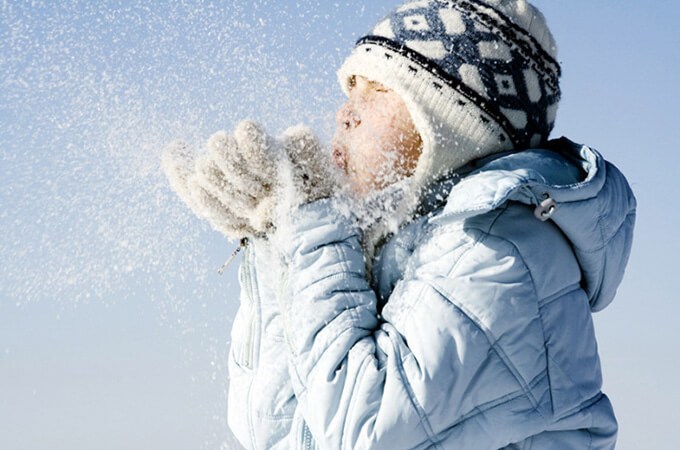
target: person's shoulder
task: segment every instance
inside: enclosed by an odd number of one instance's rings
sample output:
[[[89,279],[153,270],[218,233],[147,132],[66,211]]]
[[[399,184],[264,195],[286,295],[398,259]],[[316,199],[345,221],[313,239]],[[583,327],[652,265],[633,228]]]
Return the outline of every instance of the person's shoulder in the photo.
[[[426,273],[432,277],[442,277],[450,279],[476,279],[485,278],[485,282],[492,284],[525,283],[534,287],[537,297],[542,298],[549,296],[561,287],[579,282],[580,270],[570,244],[558,227],[550,221],[542,221],[536,218],[535,206],[509,200],[476,214],[468,213],[450,214],[445,207],[436,212],[422,228],[422,234],[411,258],[411,273]],[[472,283],[467,289],[474,290],[483,285]]]

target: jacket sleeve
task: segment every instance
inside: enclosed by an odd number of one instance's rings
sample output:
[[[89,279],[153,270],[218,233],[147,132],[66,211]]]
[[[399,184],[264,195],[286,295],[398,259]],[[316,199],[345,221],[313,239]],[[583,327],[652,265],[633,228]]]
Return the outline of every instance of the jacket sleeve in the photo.
[[[287,350],[284,340],[277,296],[277,272],[268,243],[262,240],[251,240],[246,249],[239,271],[240,295],[240,305],[232,326],[229,360],[228,422],[231,430],[245,448],[258,449],[287,448],[287,441],[296,406],[296,402],[289,377]]]
[[[532,281],[525,266],[510,245],[480,245],[481,236],[431,262],[432,267],[416,267],[414,276],[398,283],[380,317],[376,308],[376,296],[367,283],[359,235],[350,222],[335,213],[329,201],[304,205],[278,237],[278,245],[287,263],[286,287],[281,298],[287,340],[292,354],[291,377],[302,413],[320,448],[449,448],[453,442],[460,448],[500,448],[535,433],[542,423],[540,393],[545,380],[541,375],[545,365],[541,333]],[[479,297],[478,307],[459,300],[463,296]],[[484,308],[501,297],[507,301],[495,308]]]

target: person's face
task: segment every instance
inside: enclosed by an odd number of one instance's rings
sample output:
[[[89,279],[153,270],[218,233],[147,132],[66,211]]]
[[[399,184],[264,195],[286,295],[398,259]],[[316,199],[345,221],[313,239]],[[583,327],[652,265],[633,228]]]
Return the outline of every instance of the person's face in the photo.
[[[336,116],[337,128],[333,141],[333,160],[347,175],[352,188],[358,195],[364,195],[371,191],[381,189],[413,174],[422,149],[422,142],[405,104],[397,94],[378,83],[370,81],[362,77],[356,77],[351,81],[348,100],[341,106]]]

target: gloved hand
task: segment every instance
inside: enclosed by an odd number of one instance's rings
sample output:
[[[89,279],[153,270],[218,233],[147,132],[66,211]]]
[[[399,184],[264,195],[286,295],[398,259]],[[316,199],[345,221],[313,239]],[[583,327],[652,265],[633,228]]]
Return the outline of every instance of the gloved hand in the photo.
[[[302,204],[331,196],[338,190],[340,173],[332,162],[330,155],[321,145],[316,137],[310,129],[301,125],[286,129],[280,139],[283,154],[280,158],[281,166],[279,175],[280,185],[280,198],[278,204],[280,213],[287,213],[291,209]]]
[[[173,188],[196,215],[207,220],[213,227],[231,239],[266,235],[275,227],[276,215],[296,205],[332,195],[337,182],[329,157],[310,130],[300,126],[287,129],[279,140],[272,139],[256,123],[245,121],[237,125],[233,137],[224,132],[215,133],[208,141],[206,153],[195,159],[187,145],[181,142],[176,142],[167,147],[162,157],[162,166]]]

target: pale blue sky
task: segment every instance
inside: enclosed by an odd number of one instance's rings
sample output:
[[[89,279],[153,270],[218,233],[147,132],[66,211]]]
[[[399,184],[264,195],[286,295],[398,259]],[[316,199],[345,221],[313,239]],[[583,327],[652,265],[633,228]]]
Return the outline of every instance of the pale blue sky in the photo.
[[[153,449],[236,449],[226,427],[226,356],[231,318],[237,305],[236,264],[220,277],[215,272],[234,247],[193,217],[171,193],[158,169],[158,151],[176,136],[198,144],[215,130],[232,127],[241,117],[257,118],[274,132],[299,121],[312,124],[326,140],[332,132],[332,116],[342,99],[334,73],[356,38],[395,4],[390,1],[209,2],[203,1],[139,3],[122,1],[1,2],[0,12],[0,448],[8,450]],[[613,305],[595,317],[607,392],[615,406],[621,424],[619,449],[676,448],[677,406],[680,402],[678,350],[680,307],[675,287],[680,250],[677,175],[680,165],[678,123],[680,64],[679,7],[676,1],[538,1],[558,41],[563,69],[563,97],[554,136],[564,135],[597,148],[627,175],[639,200],[638,226],[630,267]]]

